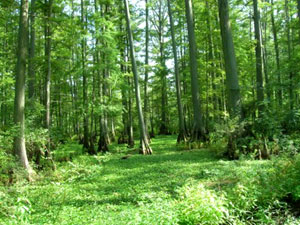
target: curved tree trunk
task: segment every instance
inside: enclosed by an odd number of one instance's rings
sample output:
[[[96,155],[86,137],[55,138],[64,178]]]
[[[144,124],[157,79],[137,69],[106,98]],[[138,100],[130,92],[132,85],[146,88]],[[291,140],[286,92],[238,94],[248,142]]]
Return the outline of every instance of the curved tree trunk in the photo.
[[[125,7],[125,11],[127,24],[127,28],[129,40],[131,57],[132,69],[134,77],[135,89],[136,98],[136,102],[138,113],[140,130],[141,148],[140,154],[141,153],[145,155],[146,154],[152,154],[152,150],[149,144],[144,122],[143,113],[141,103],[140,90],[138,78],[138,74],[136,62],[135,58],[135,54],[133,42],[133,37],[131,29],[130,18],[129,8],[127,0],[124,0]]]

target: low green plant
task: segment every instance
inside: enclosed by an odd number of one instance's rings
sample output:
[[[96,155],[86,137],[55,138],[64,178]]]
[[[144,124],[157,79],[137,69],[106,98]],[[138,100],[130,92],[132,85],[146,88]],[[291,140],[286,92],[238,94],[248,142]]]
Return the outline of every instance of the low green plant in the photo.
[[[190,182],[178,190],[179,198],[180,199],[177,205],[178,210],[179,224],[191,225],[196,224],[208,224],[212,225],[223,224],[229,216],[227,207],[227,203],[225,197],[220,193],[216,194],[214,191],[206,189],[203,184],[194,182]]]

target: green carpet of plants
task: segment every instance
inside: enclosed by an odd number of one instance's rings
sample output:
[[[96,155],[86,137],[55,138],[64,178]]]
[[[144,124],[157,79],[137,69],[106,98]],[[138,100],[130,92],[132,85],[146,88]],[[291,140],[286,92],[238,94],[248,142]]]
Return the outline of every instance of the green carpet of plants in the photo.
[[[0,224],[10,224],[89,225],[154,224],[292,224],[300,224],[300,220],[297,216],[297,211],[287,197],[296,202],[300,197],[300,161],[299,157],[263,161],[244,159],[237,161],[228,161],[219,157],[211,149],[184,150],[176,146],[176,136],[160,136],[152,140],[153,156],[142,156],[122,145],[112,145],[108,155],[89,156],[81,153],[81,146],[73,143],[68,143],[60,147],[54,157],[62,157],[72,153],[71,161],[57,163],[57,171],[45,170],[40,173],[36,181],[31,183],[21,180],[10,186],[0,186]],[[126,159],[120,159],[125,155],[131,155]]]

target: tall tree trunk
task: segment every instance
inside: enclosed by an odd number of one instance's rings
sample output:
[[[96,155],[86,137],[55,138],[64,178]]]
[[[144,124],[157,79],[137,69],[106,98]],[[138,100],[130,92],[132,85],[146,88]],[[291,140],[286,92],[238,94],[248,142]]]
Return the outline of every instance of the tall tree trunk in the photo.
[[[51,53],[52,37],[51,24],[52,12],[53,0],[45,0],[47,6],[46,9],[46,20],[45,37],[45,41],[46,41],[45,45],[46,67],[46,73],[45,94],[45,105],[46,111],[45,126],[48,132],[48,141],[47,146],[46,157],[51,161],[54,171],[55,169],[55,165],[53,159],[52,161],[51,152],[51,136],[50,138],[51,132],[51,80],[51,72],[52,74],[51,67]]]
[[[256,81],[257,95],[258,113],[259,117],[261,116],[264,109],[264,94],[263,85],[264,87],[263,80],[263,71],[262,50],[262,40],[261,36],[260,17],[260,12],[258,8],[258,0],[253,0],[254,14],[254,25],[255,29],[256,49]]]
[[[241,110],[241,104],[240,91],[238,79],[238,74],[234,47],[229,16],[229,8],[227,0],[218,0],[219,10],[220,24],[222,40],[223,49],[225,64],[226,77],[227,97],[227,101],[228,105],[227,107],[231,117],[240,116]]]
[[[180,143],[181,141],[186,142],[186,132],[184,124],[184,120],[182,103],[181,98],[181,83],[180,78],[178,61],[177,52],[176,45],[177,47],[176,41],[174,25],[174,24],[171,5],[170,0],[168,0],[168,9],[169,15],[170,25],[172,40],[172,46],[173,52],[174,62],[176,90],[177,100],[177,106],[179,118],[179,133],[177,139],[177,143]]]
[[[105,112],[101,115],[99,122],[100,120],[100,135],[98,143],[98,151],[101,152],[105,153],[105,152],[109,151],[108,146],[109,145],[108,134],[107,124]],[[106,69],[103,69],[101,72],[99,68],[97,71],[98,72],[99,84],[99,99],[101,100],[101,104],[105,106],[105,92],[106,94],[105,87],[106,83],[105,82],[105,77]],[[100,60],[100,53],[97,49],[97,64],[99,65],[102,63],[106,64],[105,63],[105,55],[103,54],[101,58],[102,62]],[[98,12],[98,8],[97,1],[95,1],[95,9],[96,13]],[[104,14],[103,11],[103,6],[101,6],[100,10],[101,14],[101,18]],[[97,45],[100,44],[100,41],[97,37],[96,43],[97,41]],[[97,28],[98,26],[97,30],[100,29],[98,23],[99,22],[96,22]],[[102,27],[102,33],[105,29],[105,27]]]
[[[277,72],[276,70],[277,78],[276,93],[279,105],[280,106],[282,106],[282,92],[281,71],[280,60],[279,47],[277,35],[277,28],[275,23],[274,14],[274,4],[273,0],[271,0],[271,7],[272,5],[271,13],[271,17],[272,29],[274,41],[274,45],[276,57],[276,66]]]
[[[291,40],[290,21],[289,5],[288,0],[285,0],[285,6],[286,24],[286,32],[287,38],[288,56],[288,61],[289,79],[289,97],[290,109],[293,110],[294,108],[294,91],[293,78],[294,76],[292,70],[291,72],[291,67],[292,53]]]
[[[217,94],[216,83],[215,76],[216,78],[215,68],[216,66],[214,62],[213,62],[215,57],[214,53],[213,38],[213,34],[211,24],[210,5],[208,2],[206,2],[207,18],[208,39],[208,57],[209,67],[208,71],[211,79],[210,84],[208,87],[211,86],[212,90],[212,99],[214,112],[218,111],[217,110],[217,103],[218,105],[217,98]],[[214,118],[216,117],[214,114]]]
[[[83,37],[81,43],[82,64],[82,68],[83,86],[83,108],[84,112],[83,125],[84,131],[83,144],[83,148],[87,150],[89,149],[89,131],[88,112],[88,89],[87,85],[88,85],[87,81],[86,66],[86,39],[87,38]],[[86,26],[88,25],[84,24],[88,21],[85,21],[85,7],[84,2],[85,1],[81,0],[81,17],[82,29],[84,33],[86,30]]]
[[[34,97],[35,93],[35,64],[34,60],[35,56],[35,15],[35,4],[36,0],[31,0],[30,19],[30,40],[29,53],[28,70],[29,82],[28,86],[29,92],[29,99],[31,99]]]
[[[164,43],[164,38],[163,19],[162,10],[163,4],[162,0],[159,0],[159,4],[158,23],[158,27],[157,31],[158,31],[159,44],[160,58],[159,57],[160,62],[160,66],[159,73],[161,81],[161,119],[160,124],[159,133],[163,135],[169,134],[168,128],[167,117],[167,83],[166,79],[167,74],[167,70],[165,62]]]
[[[148,139],[146,132],[143,115],[143,112],[141,104],[140,90],[138,78],[138,74],[135,56],[135,52],[133,42],[133,37],[131,29],[130,18],[129,8],[128,1],[124,0],[125,7],[125,11],[127,24],[127,28],[129,40],[131,56],[132,69],[134,77],[135,89],[136,98],[136,102],[138,113],[139,121],[141,145],[141,151],[139,151],[143,154],[152,154],[152,150],[149,144]]]
[[[148,0],[145,0],[146,8],[146,32],[145,36],[146,40],[145,43],[146,47],[145,54],[145,78],[144,83],[145,81],[144,88],[144,117],[145,127],[148,139],[149,138],[148,127],[148,88],[149,70],[149,11]]]
[[[129,93],[128,95],[129,90],[127,90],[127,77],[124,76],[123,80],[123,84],[121,88],[122,101],[122,105],[123,109],[122,112],[122,116],[123,130],[120,137],[119,138],[118,143],[120,144],[124,144],[128,142],[128,103]],[[126,58],[126,53],[125,48],[126,50],[125,44],[127,43],[123,40],[125,39],[124,36],[122,36],[120,42],[120,55],[121,57],[120,62],[121,60],[120,68],[123,75],[127,73]],[[123,32],[122,22],[120,26],[120,31]]]
[[[127,78],[128,80],[129,91],[128,96],[128,125],[127,129],[128,135],[128,146],[129,148],[133,148],[134,146],[133,126],[132,106],[132,93],[131,88],[132,90],[131,78],[129,77]]]
[[[18,128],[14,140],[14,149],[15,153],[19,158],[22,165],[28,173],[30,179],[33,172],[29,164],[26,151],[25,138],[25,115],[24,111],[25,107],[25,83],[26,59],[28,51],[28,0],[21,0],[19,27],[18,43],[17,54],[16,77],[15,89],[14,116],[14,122],[17,128]]]
[[[272,88],[269,81],[269,73],[268,56],[268,52],[267,47],[269,42],[268,41],[268,22],[266,19],[263,23],[263,28],[264,34],[260,34],[263,38],[263,63],[264,75],[266,87],[266,92],[267,96],[268,104],[271,108],[272,104]],[[265,16],[267,16],[267,9],[265,9],[263,13],[264,13]],[[269,3],[268,0],[265,0],[265,2]]]
[[[299,41],[300,39],[300,0],[297,0],[297,14],[298,18],[299,32]]]
[[[189,49],[190,57],[190,63],[191,83],[192,95],[192,99],[194,114],[194,121],[192,137],[192,141],[206,141],[206,133],[204,125],[200,99],[200,92],[198,82],[198,71],[197,54],[197,50],[195,36],[193,17],[192,5],[192,1],[190,0],[185,0],[186,12],[186,16],[188,28]]]

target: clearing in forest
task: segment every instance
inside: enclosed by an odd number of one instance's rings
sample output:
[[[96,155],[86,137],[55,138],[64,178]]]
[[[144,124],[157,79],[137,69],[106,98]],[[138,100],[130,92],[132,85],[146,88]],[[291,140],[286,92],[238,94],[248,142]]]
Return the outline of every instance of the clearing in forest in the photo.
[[[276,215],[276,206],[272,206],[273,213],[264,210],[263,201],[260,197],[265,195],[263,189],[267,190],[268,186],[263,186],[260,180],[261,175],[266,174],[272,169],[272,161],[252,161],[248,160],[234,161],[227,161],[216,157],[212,151],[207,149],[195,150],[181,150],[176,144],[176,136],[161,136],[152,140],[154,155],[146,156],[136,154],[122,145],[113,145],[109,154],[95,156],[81,155],[76,157],[71,161],[58,164],[57,171],[44,173],[39,180],[29,184],[20,183],[5,190],[1,188],[1,193],[7,208],[0,215],[0,224],[49,224],[53,225],[74,224],[110,224],[218,224],[243,223],[247,217],[253,220],[268,221],[282,221],[280,215]],[[285,220],[289,217],[289,221],[297,221],[287,214]],[[127,159],[120,159],[125,155],[131,154]],[[80,150],[80,146],[72,144],[74,148]]]

